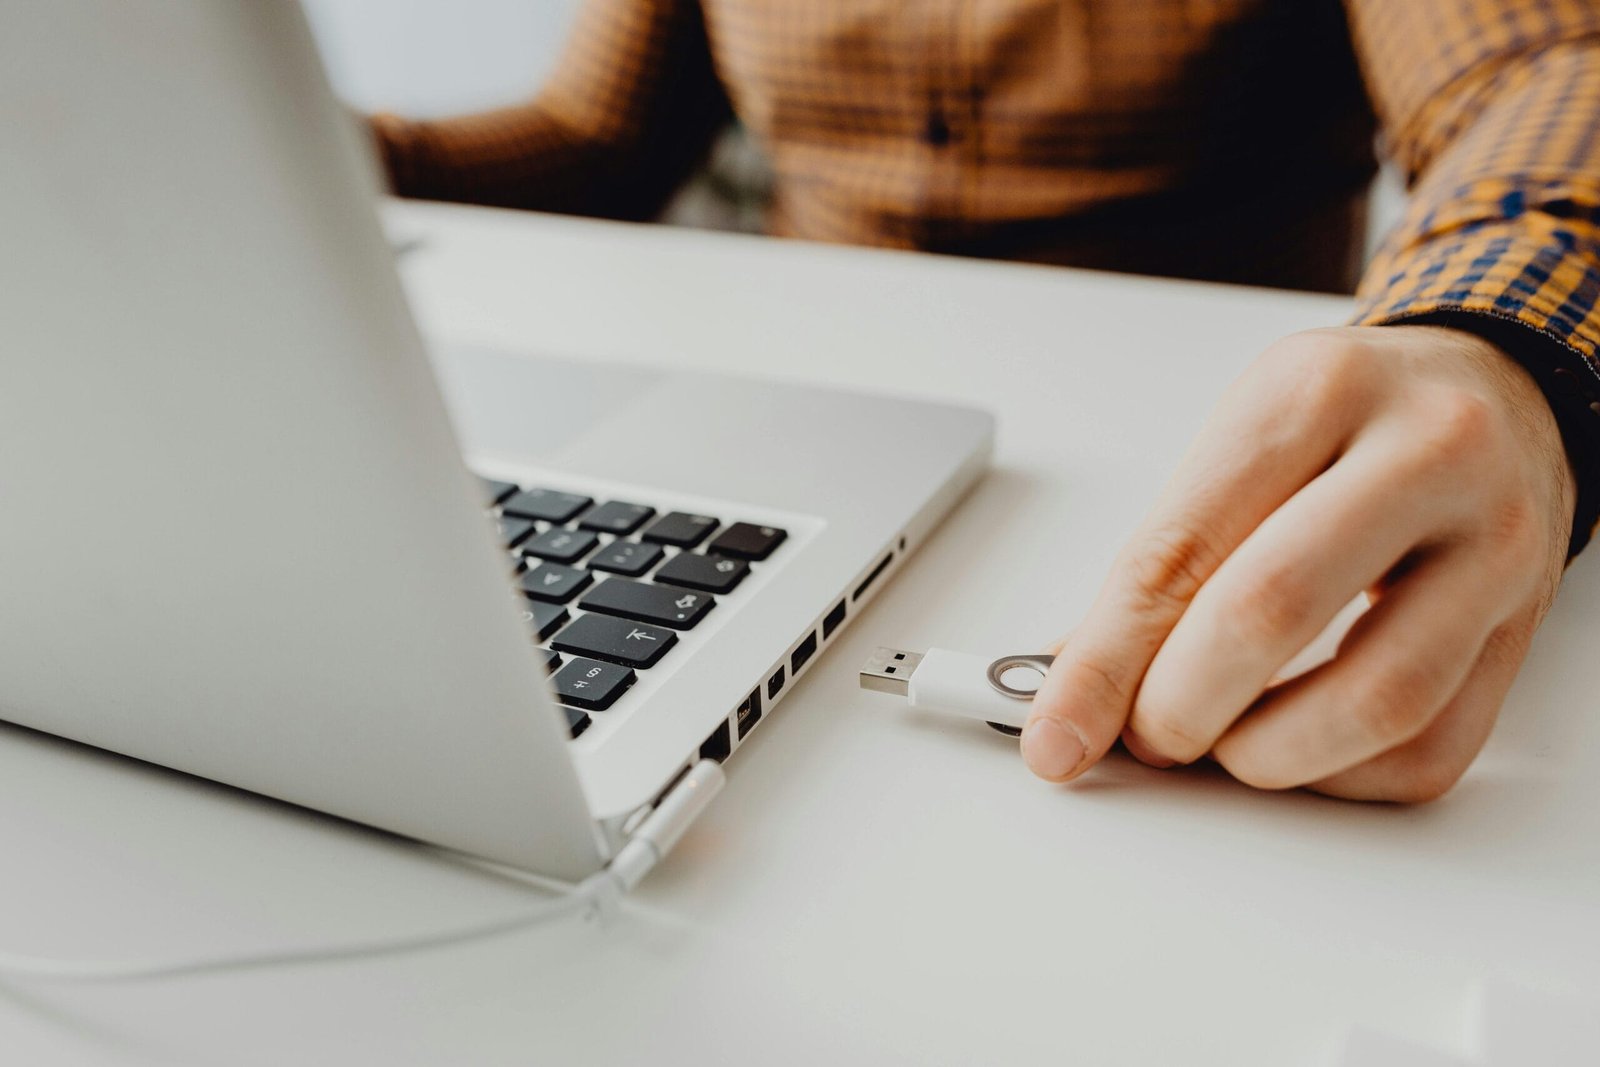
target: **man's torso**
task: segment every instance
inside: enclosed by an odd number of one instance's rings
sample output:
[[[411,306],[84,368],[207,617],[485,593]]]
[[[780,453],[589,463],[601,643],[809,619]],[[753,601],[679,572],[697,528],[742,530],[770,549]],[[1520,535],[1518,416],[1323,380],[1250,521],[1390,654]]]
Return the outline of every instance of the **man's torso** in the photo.
[[[1353,283],[1360,200],[1372,172],[1372,126],[1340,6],[1333,0],[815,0],[700,0],[715,66],[739,116],[770,153],[776,179],[772,227],[798,236],[1317,288],[1347,288]]]

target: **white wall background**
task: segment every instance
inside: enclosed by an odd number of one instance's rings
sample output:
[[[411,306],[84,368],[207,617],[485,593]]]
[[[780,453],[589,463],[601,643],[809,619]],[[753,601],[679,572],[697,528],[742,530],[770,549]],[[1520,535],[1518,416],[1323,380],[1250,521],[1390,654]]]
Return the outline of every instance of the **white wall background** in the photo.
[[[563,42],[579,0],[303,0],[337,90],[362,110],[390,110],[418,117],[468,111],[513,101],[534,92],[548,71]]]

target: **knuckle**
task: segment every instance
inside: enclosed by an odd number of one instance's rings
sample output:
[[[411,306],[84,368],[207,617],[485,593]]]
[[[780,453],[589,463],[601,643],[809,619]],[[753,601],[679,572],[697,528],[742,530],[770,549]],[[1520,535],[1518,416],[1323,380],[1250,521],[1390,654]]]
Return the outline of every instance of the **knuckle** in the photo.
[[[1273,643],[1302,634],[1313,621],[1313,597],[1302,572],[1275,569],[1254,576],[1232,595],[1222,617],[1240,640],[1250,644]]]
[[[1185,606],[1221,562],[1221,555],[1211,537],[1191,527],[1171,525],[1158,528],[1141,538],[1126,557],[1124,566],[1132,592],[1143,607],[1164,613]]]
[[[1286,339],[1270,350],[1269,366],[1286,394],[1285,400],[1288,408],[1310,418],[1320,418],[1327,412],[1348,408],[1366,395],[1371,373],[1371,362],[1363,348],[1344,337],[1320,331],[1309,331]]]
[[[1493,557],[1523,570],[1532,561],[1537,559],[1540,545],[1547,535],[1547,517],[1524,495],[1518,494],[1489,506],[1485,513],[1483,534]]]
[[[1359,701],[1353,705],[1352,714],[1365,734],[1375,742],[1393,744],[1412,738],[1429,721],[1437,703],[1436,697],[1440,687],[1439,671],[1422,659],[1390,666],[1369,681]]]
[[[1130,686],[1125,680],[1125,672],[1105,660],[1098,654],[1092,652],[1080,653],[1073,650],[1070,642],[1064,647],[1064,654],[1069,657],[1074,687],[1084,691],[1087,702],[1099,707],[1125,706],[1128,699]]]
[[[1136,705],[1128,725],[1130,731],[1142,746],[1161,757],[1183,763],[1191,762],[1205,754],[1209,746],[1208,740],[1199,736],[1187,723],[1181,713],[1174,709],[1149,706],[1142,702]]]
[[[1420,428],[1415,440],[1416,459],[1426,469],[1453,469],[1468,463],[1475,464],[1498,453],[1497,444],[1501,435],[1498,416],[1493,406],[1484,398],[1463,390],[1445,390],[1422,403],[1419,418]]]
[[[1490,663],[1512,665],[1519,664],[1527,653],[1543,613],[1524,611],[1517,617],[1502,624],[1491,631],[1480,654],[1481,658]]]

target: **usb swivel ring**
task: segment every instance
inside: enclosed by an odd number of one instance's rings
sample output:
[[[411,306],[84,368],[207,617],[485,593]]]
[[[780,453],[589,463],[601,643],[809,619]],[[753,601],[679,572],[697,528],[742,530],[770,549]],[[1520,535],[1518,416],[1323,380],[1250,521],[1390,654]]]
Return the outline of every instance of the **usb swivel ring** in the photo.
[[[1001,656],[990,663],[986,672],[989,683],[995,690],[1007,696],[1022,700],[1032,700],[1054,660],[1054,656],[1045,654]],[[1036,676],[1031,688],[1023,688],[1011,685],[1005,680],[1007,673],[1019,671]]]

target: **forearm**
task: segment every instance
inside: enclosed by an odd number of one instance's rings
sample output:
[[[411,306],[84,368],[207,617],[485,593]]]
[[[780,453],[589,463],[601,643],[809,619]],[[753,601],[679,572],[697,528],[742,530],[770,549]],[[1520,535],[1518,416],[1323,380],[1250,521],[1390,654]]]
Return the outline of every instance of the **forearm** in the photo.
[[[589,0],[580,11],[577,25],[554,74],[536,97],[525,103],[479,114],[431,121],[411,121],[388,115],[374,116],[371,126],[395,191],[405,196],[630,219],[653,218],[705,151],[716,128],[728,119],[729,107],[713,70],[698,0]]]
[[[371,127],[394,193],[407,197],[536,210],[626,218],[646,218],[658,210],[662,190],[607,180],[633,169],[627,144],[610,145],[591,135],[567,129],[537,102],[481,114],[438,121],[414,121],[391,115],[372,116]]]
[[[1365,275],[1358,324],[1425,322],[1451,326],[1491,340],[1532,374],[1554,409],[1582,491],[1572,539],[1575,551],[1587,540],[1600,509],[1600,416],[1588,406],[1600,400],[1600,381],[1595,362],[1600,339],[1600,41],[1577,20],[1542,39],[1484,54],[1461,66],[1441,68],[1438,87],[1421,104],[1396,107],[1386,118],[1393,154],[1414,181],[1411,206]],[[1380,104],[1406,105],[1398,78],[1386,85],[1380,68],[1375,93]],[[1480,42],[1475,38],[1457,44],[1455,55]]]

